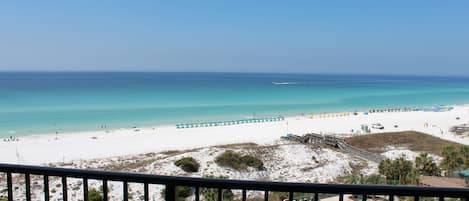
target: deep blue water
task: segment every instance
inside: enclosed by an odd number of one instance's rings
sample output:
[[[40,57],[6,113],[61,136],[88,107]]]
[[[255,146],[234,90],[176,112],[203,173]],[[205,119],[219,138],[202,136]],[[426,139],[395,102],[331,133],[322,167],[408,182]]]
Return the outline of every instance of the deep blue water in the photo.
[[[457,77],[377,76],[345,75],[277,74],[196,73],[0,73],[0,136],[37,134],[72,131],[99,130],[101,125],[105,124],[112,128],[121,128],[135,126],[149,126],[196,121],[237,119],[255,116],[294,115],[304,113],[346,111],[374,108],[406,106],[428,106],[433,105],[469,103],[469,78]]]

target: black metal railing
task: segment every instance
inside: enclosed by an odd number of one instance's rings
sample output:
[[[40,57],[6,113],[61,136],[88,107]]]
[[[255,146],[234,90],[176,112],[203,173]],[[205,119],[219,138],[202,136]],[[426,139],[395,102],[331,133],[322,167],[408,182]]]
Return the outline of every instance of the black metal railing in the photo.
[[[339,196],[339,201],[343,201],[345,194],[359,195],[363,201],[366,201],[369,196],[374,195],[387,196],[387,200],[393,201],[395,196],[408,196],[412,197],[417,201],[422,197],[431,197],[437,200],[442,201],[446,198],[458,198],[461,200],[469,201],[469,188],[454,188],[407,186],[373,185],[320,184],[275,182],[238,180],[200,178],[165,176],[145,174],[89,170],[33,166],[4,164],[0,164],[0,172],[6,174],[7,194],[9,201],[16,200],[14,194],[12,174],[24,175],[25,195],[27,201],[31,201],[31,176],[43,176],[44,200],[49,200],[49,177],[57,177],[61,178],[63,200],[68,200],[68,194],[67,179],[82,179],[83,191],[83,200],[88,201],[88,180],[98,180],[102,181],[102,195],[104,200],[108,200],[108,182],[121,182],[123,185],[123,194],[122,200],[126,201],[129,200],[128,187],[128,183],[136,183],[143,184],[144,188],[143,195],[143,200],[147,201],[150,200],[149,185],[157,184],[165,186],[164,194],[165,200],[170,201],[176,200],[176,186],[185,186],[192,187],[195,193],[194,197],[195,201],[201,200],[200,191],[201,188],[210,188],[217,189],[217,201],[223,200],[222,192],[226,189],[241,191],[241,201],[247,201],[246,191],[260,191],[264,192],[264,200],[269,201],[269,192],[286,192],[290,201],[294,200],[294,193],[311,193],[314,201],[318,200],[320,194],[335,194]]]

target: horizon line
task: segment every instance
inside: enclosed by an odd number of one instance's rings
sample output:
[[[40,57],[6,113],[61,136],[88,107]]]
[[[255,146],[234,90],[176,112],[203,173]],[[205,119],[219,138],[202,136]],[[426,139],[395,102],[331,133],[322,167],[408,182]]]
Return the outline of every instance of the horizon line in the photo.
[[[255,72],[257,71],[251,72],[227,71],[167,71],[137,70],[133,71],[123,70],[96,71],[92,71],[68,70],[15,70],[0,70],[0,73],[193,73],[222,74],[273,74],[296,75],[326,75],[349,76],[393,76],[416,77],[446,77],[465,78],[469,78],[469,75],[454,75],[450,74],[444,75],[420,74],[394,74],[390,73],[386,74],[382,73],[351,73],[349,72],[345,73],[323,72]]]

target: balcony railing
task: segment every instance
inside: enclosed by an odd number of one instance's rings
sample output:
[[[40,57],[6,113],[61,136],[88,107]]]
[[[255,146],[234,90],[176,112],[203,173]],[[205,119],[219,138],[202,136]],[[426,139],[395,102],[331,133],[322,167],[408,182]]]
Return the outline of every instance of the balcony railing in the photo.
[[[68,192],[74,189],[68,189],[67,184],[67,179],[78,179],[82,180],[83,196],[83,200],[88,201],[88,180],[97,180],[102,181],[102,195],[104,200],[108,200],[108,182],[119,182],[123,184],[122,200],[126,201],[129,200],[128,187],[128,183],[136,183],[143,184],[144,188],[142,198],[146,201],[150,200],[149,185],[157,184],[165,186],[164,195],[166,201],[176,201],[176,186],[188,186],[193,188],[195,193],[194,196],[195,201],[202,199],[200,191],[201,188],[210,188],[217,189],[217,201],[223,201],[222,191],[226,189],[241,191],[241,201],[247,201],[246,191],[259,191],[264,192],[264,200],[269,201],[269,192],[286,192],[289,196],[288,200],[294,200],[294,193],[311,193],[312,197],[311,200],[317,201],[320,194],[335,194],[339,196],[338,200],[343,201],[345,194],[361,195],[361,200],[366,201],[369,196],[374,195],[385,196],[387,200],[393,201],[395,197],[400,196],[412,197],[417,201],[423,197],[431,197],[435,200],[443,201],[446,198],[457,198],[461,200],[469,201],[469,188],[454,188],[407,186],[373,185],[320,184],[275,182],[236,180],[181,177],[155,175],[104,171],[59,168],[5,164],[0,164],[0,172],[6,174],[6,181],[8,201],[17,200],[15,197],[20,195],[14,193],[12,174],[15,174],[15,180],[18,179],[17,173],[24,180],[25,190],[23,195],[27,201],[31,201],[31,176],[42,178],[43,185],[44,200],[50,200],[49,191],[49,177],[57,177],[61,178],[62,196],[63,200],[68,200]]]

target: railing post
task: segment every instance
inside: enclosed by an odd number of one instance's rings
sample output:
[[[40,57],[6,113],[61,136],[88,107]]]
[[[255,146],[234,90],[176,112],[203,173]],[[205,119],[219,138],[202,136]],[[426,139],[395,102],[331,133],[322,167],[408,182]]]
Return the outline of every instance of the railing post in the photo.
[[[195,201],[200,201],[200,189],[197,185],[195,188]]]
[[[43,178],[44,176],[44,199],[45,201],[49,201],[50,200],[49,195],[49,179],[48,175],[44,175]]]
[[[62,186],[63,200],[66,201],[68,200],[67,183],[67,177],[63,176],[62,179]]]
[[[148,183],[144,183],[144,201],[149,201],[149,185],[148,187],[149,184]]]
[[[176,200],[175,191],[175,185],[173,184],[166,184],[165,189],[165,201],[174,201]]]
[[[217,190],[218,194],[217,195],[217,201],[222,201],[222,197],[223,189],[219,188]]]
[[[13,201],[13,191],[12,178],[12,174],[11,172],[7,172],[7,185],[8,197],[8,201]]]
[[[26,196],[26,201],[31,201],[31,193],[30,189],[31,191],[30,182],[30,175],[31,174],[27,173],[25,175],[25,180]]]
[[[128,184],[125,180],[123,183],[123,199],[124,201],[128,201]]]
[[[88,201],[89,200],[88,195],[89,197],[88,188],[88,180],[87,178],[83,178],[83,191],[84,201]]]
[[[108,201],[108,182],[105,178],[103,181],[103,199],[104,201]]]
[[[242,201],[246,201],[247,199],[247,194],[246,189],[243,189],[242,192]]]

